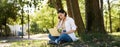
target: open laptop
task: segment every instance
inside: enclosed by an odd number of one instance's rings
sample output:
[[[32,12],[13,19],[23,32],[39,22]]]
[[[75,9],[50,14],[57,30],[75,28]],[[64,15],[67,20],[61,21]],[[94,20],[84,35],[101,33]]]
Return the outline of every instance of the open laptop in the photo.
[[[53,36],[60,36],[60,34],[57,30],[56,28],[51,28],[50,30],[49,28],[49,33]]]

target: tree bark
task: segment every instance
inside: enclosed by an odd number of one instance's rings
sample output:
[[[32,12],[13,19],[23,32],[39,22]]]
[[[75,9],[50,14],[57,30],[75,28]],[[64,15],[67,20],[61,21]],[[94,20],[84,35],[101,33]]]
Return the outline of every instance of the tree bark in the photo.
[[[109,17],[109,21],[110,27],[110,31],[112,34],[112,23],[111,16],[111,12],[110,1],[109,0],[107,1],[108,5]]]
[[[77,26],[78,35],[80,35],[80,33],[85,31],[84,23],[83,22],[80,11],[78,3],[78,0],[73,0],[75,1],[71,0],[66,0],[67,2],[67,7],[69,12],[68,12],[70,16],[74,18],[75,22],[75,23]]]
[[[67,8],[68,16],[72,17],[73,18],[75,17],[71,15],[74,15],[72,13],[72,9],[71,0],[66,0]]]
[[[103,0],[85,0],[85,7],[86,11],[85,9],[86,13],[86,31],[89,32],[102,32],[103,33],[104,32],[105,33],[104,25],[103,14],[102,15],[103,11],[103,10],[101,2]]]

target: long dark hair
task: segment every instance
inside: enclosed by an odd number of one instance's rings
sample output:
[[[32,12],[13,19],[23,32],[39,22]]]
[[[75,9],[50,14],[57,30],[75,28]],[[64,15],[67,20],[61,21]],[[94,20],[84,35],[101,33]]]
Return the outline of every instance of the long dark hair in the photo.
[[[67,14],[64,9],[58,9],[57,13],[65,13],[65,18],[67,15]]]

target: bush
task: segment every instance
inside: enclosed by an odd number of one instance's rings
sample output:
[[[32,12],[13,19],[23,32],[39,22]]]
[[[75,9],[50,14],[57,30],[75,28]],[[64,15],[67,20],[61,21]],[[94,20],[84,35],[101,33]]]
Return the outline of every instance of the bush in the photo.
[[[7,36],[5,37],[10,36],[12,35],[9,27],[7,25],[5,30],[5,26],[4,26],[0,29],[4,31],[0,32],[0,34],[2,37]]]

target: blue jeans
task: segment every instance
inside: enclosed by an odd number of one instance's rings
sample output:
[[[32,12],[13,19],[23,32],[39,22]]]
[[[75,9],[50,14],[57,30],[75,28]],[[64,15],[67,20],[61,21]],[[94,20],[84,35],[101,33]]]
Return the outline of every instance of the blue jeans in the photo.
[[[51,34],[49,34],[49,36],[50,40],[54,41],[57,40],[57,42],[63,42],[61,41],[66,42],[72,42],[72,40],[68,34],[63,33],[62,35],[61,33],[61,35],[57,37],[51,36]]]

